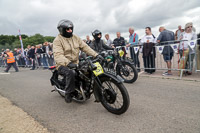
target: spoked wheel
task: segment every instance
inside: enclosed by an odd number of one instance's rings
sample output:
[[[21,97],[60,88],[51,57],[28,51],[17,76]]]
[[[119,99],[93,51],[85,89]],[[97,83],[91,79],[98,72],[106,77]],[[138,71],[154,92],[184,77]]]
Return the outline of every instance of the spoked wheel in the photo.
[[[122,83],[117,83],[117,81],[111,78],[110,78],[105,77],[101,79],[102,85],[102,98],[101,102],[104,107],[110,112],[118,115],[122,114],[126,112],[129,106],[130,102],[129,96],[127,91],[125,87]]]
[[[132,83],[136,81],[138,77],[138,73],[135,67],[135,65],[134,67],[131,63],[127,62],[123,62],[122,67],[118,66],[117,69],[117,73],[123,78],[125,83]]]

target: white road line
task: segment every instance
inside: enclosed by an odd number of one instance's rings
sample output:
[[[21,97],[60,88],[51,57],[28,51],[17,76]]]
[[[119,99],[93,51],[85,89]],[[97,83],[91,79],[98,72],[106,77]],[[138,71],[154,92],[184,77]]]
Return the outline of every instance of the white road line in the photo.
[[[0,75],[4,75],[9,74],[11,73],[0,73]]]
[[[138,73],[139,76],[143,73],[145,72],[143,71],[142,71]]]

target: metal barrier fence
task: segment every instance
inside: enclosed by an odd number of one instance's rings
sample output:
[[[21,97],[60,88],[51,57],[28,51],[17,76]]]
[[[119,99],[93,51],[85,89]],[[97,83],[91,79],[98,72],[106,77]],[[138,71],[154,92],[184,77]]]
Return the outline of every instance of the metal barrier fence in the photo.
[[[188,51],[183,49],[183,51],[178,51],[178,48],[181,41],[173,41],[163,42],[166,43],[170,43],[172,44],[167,44],[161,45],[161,43],[158,43],[153,46],[150,55],[146,56],[144,56],[144,51],[140,51],[142,50],[144,46],[143,44],[137,45],[135,45],[127,49],[126,47],[127,55],[130,58],[132,53],[132,58],[137,69],[142,69],[146,71],[150,70],[153,72],[156,70],[168,70],[179,71],[180,73],[180,78],[182,78],[182,73],[188,71],[195,70],[195,72],[200,72],[200,44],[196,45],[194,41],[200,40],[200,37],[199,39],[191,41],[189,41],[189,44],[194,44],[190,46],[189,45],[190,49],[194,49],[193,53],[192,54],[190,50]],[[54,60],[53,55],[48,55],[44,53],[45,54],[37,54],[35,55],[35,59],[31,60],[26,57],[18,56],[15,57],[16,61],[18,67],[33,67],[34,64],[36,69],[37,68],[42,68],[46,69],[50,66],[54,66],[55,64]],[[172,48],[174,53],[171,62],[171,67],[169,70],[163,58],[162,51],[166,45],[168,48]],[[6,67],[6,61],[5,59],[0,57],[0,67]],[[194,64],[193,62],[194,59]]]
[[[145,45],[150,45],[150,43],[148,44],[141,44],[132,46],[128,49],[127,50],[127,56],[131,58],[132,58],[137,69],[142,69],[146,72],[152,72],[152,73],[156,70],[166,70],[179,71],[180,78],[182,78],[182,74],[185,72],[194,70],[195,72],[199,72],[200,70],[200,44],[197,45],[197,40],[199,40],[199,39],[195,40],[189,41],[186,42],[189,44],[187,49],[178,50],[178,46],[179,47],[181,42],[185,42],[187,40],[177,41],[173,41],[163,42],[165,43],[163,46],[161,43],[157,43],[153,45],[150,51],[149,51],[148,47],[145,52],[144,49]],[[171,62],[171,67],[169,70],[164,59],[162,52],[165,46],[166,48],[167,46],[168,52],[166,55],[170,56],[171,53],[169,49],[173,50],[173,54]],[[167,43],[171,43],[169,44],[165,44]],[[164,57],[167,58],[169,57]]]

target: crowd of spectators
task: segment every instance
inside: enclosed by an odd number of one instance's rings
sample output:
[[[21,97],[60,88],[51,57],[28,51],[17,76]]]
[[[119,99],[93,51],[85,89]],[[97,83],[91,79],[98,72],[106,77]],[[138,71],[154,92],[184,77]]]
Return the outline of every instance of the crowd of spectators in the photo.
[[[171,61],[174,55],[174,52],[170,45],[174,43],[179,41],[179,45],[178,49],[181,59],[184,52],[186,57],[188,58],[184,58],[184,62],[180,62],[181,69],[188,69],[189,66],[188,63],[191,63],[193,68],[194,51],[195,50],[191,49],[186,41],[180,41],[182,40],[186,40],[188,41],[197,39],[197,35],[194,26],[193,28],[193,23],[190,22],[185,25],[184,29],[179,25],[177,30],[175,32],[168,30],[162,26],[158,29],[160,33],[158,37],[154,36],[152,32],[151,27],[146,27],[144,30],[146,35],[139,39],[139,35],[135,31],[134,27],[131,27],[128,29],[129,33],[129,40],[127,41],[122,37],[120,32],[116,32],[116,38],[112,40],[109,35],[110,34],[105,34],[105,44],[110,47],[114,48],[118,46],[124,46],[124,51],[125,53],[124,58],[125,58],[128,47],[130,51],[130,56],[136,67],[139,72],[140,70],[140,63],[139,54],[142,53],[144,67],[144,71],[150,74],[154,73],[156,69],[155,66],[156,51],[155,46],[159,44],[164,46],[162,51],[163,59],[166,63],[168,70],[162,74],[165,75],[172,75],[171,69],[171,65],[172,65]],[[53,52],[52,50],[53,44],[49,42],[44,42],[43,44],[33,45],[29,45],[25,48],[23,53],[21,48],[14,48],[13,52],[18,67],[31,67],[30,71],[35,69],[41,67],[46,70],[50,66],[54,66]],[[6,59],[4,56],[4,49],[1,50],[0,57],[0,66],[6,66]],[[83,41],[91,47],[93,41],[88,34]],[[139,46],[140,52],[136,52],[134,49],[134,46]],[[192,69],[186,73],[192,74]],[[191,56],[191,59],[189,60],[188,56]]]
[[[44,42],[43,44],[33,45],[29,45],[23,50],[20,48],[16,48],[12,51],[14,55],[16,62],[17,66],[20,67],[29,67],[32,69],[30,70],[35,70],[37,68],[42,67],[44,69],[48,69],[49,66],[53,66],[54,64],[53,54],[52,47],[53,46],[52,43],[48,42]],[[5,51],[3,48],[0,54],[0,66],[6,66],[7,64],[6,60]]]

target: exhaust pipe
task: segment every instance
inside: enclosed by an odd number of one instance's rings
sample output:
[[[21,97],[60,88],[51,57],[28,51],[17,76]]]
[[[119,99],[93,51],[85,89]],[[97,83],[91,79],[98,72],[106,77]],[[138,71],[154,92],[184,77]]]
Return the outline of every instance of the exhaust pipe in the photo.
[[[55,86],[54,85],[55,90],[61,92],[65,94],[67,92],[65,91],[60,89]]]

